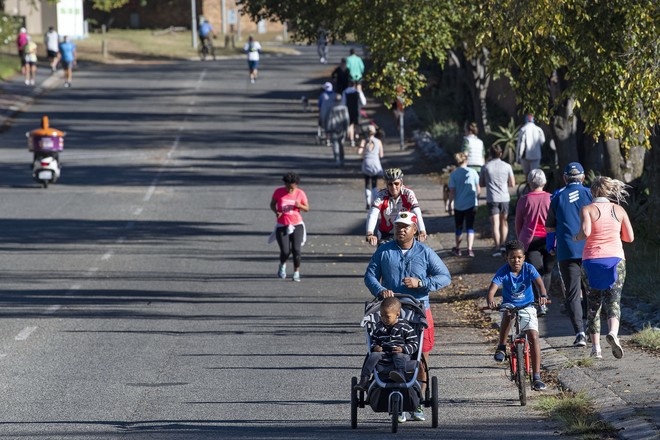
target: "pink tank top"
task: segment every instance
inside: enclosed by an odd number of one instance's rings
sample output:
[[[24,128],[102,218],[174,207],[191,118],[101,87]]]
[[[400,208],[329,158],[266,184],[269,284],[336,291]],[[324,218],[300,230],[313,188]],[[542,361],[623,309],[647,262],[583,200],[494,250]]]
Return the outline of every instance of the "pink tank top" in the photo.
[[[582,258],[583,260],[599,258],[618,257],[625,260],[621,237],[621,222],[616,216],[613,203],[609,202],[593,202],[600,214],[599,218],[593,221],[591,234],[586,240]]]

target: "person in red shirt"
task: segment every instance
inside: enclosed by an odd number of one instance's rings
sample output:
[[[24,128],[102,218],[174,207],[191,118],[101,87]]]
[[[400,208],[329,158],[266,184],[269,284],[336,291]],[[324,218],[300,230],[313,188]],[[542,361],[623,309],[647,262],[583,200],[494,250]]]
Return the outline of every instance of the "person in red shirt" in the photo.
[[[301,248],[305,241],[306,235],[305,226],[302,218],[301,211],[308,212],[309,208],[308,200],[304,191],[298,187],[301,179],[297,173],[289,172],[282,177],[286,186],[277,188],[274,192],[269,206],[276,216],[276,227],[274,233],[280,249],[280,263],[278,271],[278,278],[286,279],[286,263],[290,255],[293,255],[294,268],[293,281],[300,282]]]

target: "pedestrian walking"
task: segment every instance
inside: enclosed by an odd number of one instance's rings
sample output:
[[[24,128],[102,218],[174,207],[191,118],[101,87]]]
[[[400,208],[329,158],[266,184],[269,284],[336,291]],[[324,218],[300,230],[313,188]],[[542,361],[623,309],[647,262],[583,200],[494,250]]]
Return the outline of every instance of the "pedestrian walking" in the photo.
[[[320,64],[327,64],[328,60],[328,42],[327,31],[322,27],[318,29],[317,46],[317,51],[319,58]]]
[[[508,234],[508,218],[510,199],[509,189],[515,186],[515,180],[512,167],[501,159],[503,153],[502,148],[498,145],[494,145],[489,148],[490,159],[484,166],[481,171],[480,178],[480,186],[486,188],[487,207],[493,235],[494,244],[493,257],[501,257],[504,253],[504,244],[507,240]]]
[[[350,80],[358,84],[362,81],[365,68],[363,60],[355,53],[355,49],[351,48],[349,52],[350,53],[346,60],[347,68],[350,74]]]
[[[370,124],[367,130],[368,134],[367,138],[361,141],[358,153],[362,158],[361,171],[364,176],[365,186],[366,209],[370,208],[374,195],[378,190],[378,178],[383,176],[383,170],[381,160],[384,155],[382,142],[376,136],[377,129],[374,125]]]
[[[277,188],[274,192],[269,206],[276,216],[276,224],[275,229],[268,242],[277,240],[280,251],[278,273],[278,278],[285,279],[287,275],[286,270],[286,263],[290,255],[293,257],[294,270],[292,280],[300,283],[301,249],[306,240],[306,229],[302,218],[301,211],[308,212],[309,208],[308,200],[304,191],[298,187],[300,180],[299,175],[293,172],[289,172],[282,177],[286,186]]]
[[[474,169],[478,174],[481,170],[481,168],[485,163],[485,153],[484,144],[482,140],[478,138],[479,131],[476,122],[472,122],[466,126],[466,133],[463,140],[463,147],[462,151],[467,154],[467,166]]]
[[[321,140],[325,134],[325,121],[330,110],[333,106],[335,101],[335,94],[333,90],[333,84],[325,81],[318,99],[318,107],[319,113],[317,133],[317,137]],[[330,145],[330,140],[326,137],[326,142]]]
[[[347,108],[342,102],[340,95],[335,95],[334,105],[330,108],[326,117],[324,125],[327,139],[328,139],[332,147],[334,161],[337,166],[342,167],[344,164],[345,151],[344,150],[344,143],[346,138],[349,125],[349,112]]]
[[[521,164],[525,177],[529,174],[531,170],[539,168],[542,156],[542,147],[545,142],[545,136],[543,130],[534,123],[534,116],[528,113],[525,117],[526,124],[520,129],[517,142],[516,157],[517,163]]]
[[[393,239],[395,230],[394,223],[400,212],[405,211],[411,212],[417,224],[418,237],[420,241],[425,241],[427,237],[426,229],[419,204],[414,191],[403,184],[404,173],[398,168],[390,168],[384,171],[384,177],[387,187],[377,192],[371,205],[366,222],[366,241],[373,246]]]
[[[450,175],[448,184],[449,192],[449,197],[448,202],[454,206],[455,238],[455,245],[452,249],[453,254],[457,256],[462,256],[461,245],[464,224],[467,237],[467,254],[470,258],[475,256],[473,249],[474,239],[474,224],[478,203],[478,198],[480,190],[478,173],[472,168],[468,167],[468,155],[464,152],[458,152],[454,156],[458,166]]]
[[[59,36],[57,32],[52,25],[50,26],[44,36],[44,42],[47,51],[47,55],[52,72],[55,72],[57,69],[57,65],[59,62]]]
[[[332,82],[334,83],[334,91],[339,94],[342,94],[345,89],[349,87],[350,81],[350,73],[348,70],[346,63],[346,58],[342,58],[340,64],[333,71],[331,75]]]
[[[26,74],[26,69],[25,48],[28,43],[28,35],[27,31],[25,27],[21,27],[17,35],[16,40],[17,52],[20,60],[21,66],[21,74],[24,75]]]
[[[259,42],[254,40],[253,36],[249,36],[248,41],[244,46],[244,50],[247,54],[248,60],[249,76],[251,84],[254,84],[258,78],[258,71],[259,65],[260,55],[262,48]]]
[[[544,171],[540,169],[533,169],[526,178],[530,191],[519,199],[516,206],[515,221],[515,230],[517,238],[524,244],[526,261],[534,266],[541,276],[547,292],[550,287],[552,271],[556,263],[556,256],[552,250],[554,246],[554,236],[551,237],[551,243],[548,247],[547,240],[548,234],[545,229],[546,221],[550,205],[551,195],[543,189],[547,182]],[[546,314],[545,308],[539,307],[539,317]],[[537,302],[540,294],[539,289],[534,289],[535,298]]]
[[[28,34],[28,42],[24,48],[25,58],[25,85],[36,85],[37,60],[37,53],[38,47],[37,45]]]
[[[359,84],[352,80],[349,87],[344,90],[342,96],[342,103],[347,107],[349,114],[349,120],[348,137],[352,147],[356,147],[356,128],[360,121],[360,113],[362,108],[367,103],[366,98]]]
[[[65,77],[65,87],[71,87],[72,81],[72,76],[73,68],[76,64],[76,59],[77,57],[75,44],[71,41],[68,36],[64,36],[61,44],[60,42],[60,49],[61,63],[64,71]]]
[[[364,278],[365,284],[373,296],[385,298],[392,297],[396,294],[406,294],[412,296],[424,304],[425,311],[428,327],[424,332],[422,344],[422,355],[428,366],[430,353],[434,347],[435,333],[433,317],[430,309],[429,294],[449,285],[451,281],[451,276],[446,266],[434,250],[422,243],[415,240],[418,222],[414,213],[407,211],[400,211],[394,221],[395,229],[395,239],[380,246],[373,254],[367,267]],[[410,414],[413,420],[425,420],[423,409],[420,405],[414,412]],[[419,379],[422,384],[422,396],[425,392],[426,372],[424,368],[419,368]]]
[[[585,244],[585,240],[573,240],[580,230],[580,213],[583,207],[592,203],[593,198],[589,189],[583,186],[584,176],[584,169],[579,162],[571,162],[564,169],[563,178],[566,184],[552,197],[546,221],[546,232],[556,233],[556,253],[560,271],[566,293],[565,306],[576,336],[573,345],[577,347],[586,347],[587,344],[583,319],[586,307],[586,291],[583,296],[581,281],[583,251]]]
[[[620,206],[628,195],[625,184],[618,180],[603,176],[595,179],[591,186],[592,203],[583,207],[580,212],[581,226],[574,240],[586,240],[582,256],[583,279],[588,288],[588,306],[587,325],[592,344],[591,357],[602,358],[600,343],[600,314],[604,307],[607,315],[608,331],[606,339],[611,348],[613,356],[619,360],[625,355],[618,338],[620,319],[620,306],[622,290],[626,276],[626,265],[622,241],[631,243],[634,239],[634,232],[628,215],[624,208]]]

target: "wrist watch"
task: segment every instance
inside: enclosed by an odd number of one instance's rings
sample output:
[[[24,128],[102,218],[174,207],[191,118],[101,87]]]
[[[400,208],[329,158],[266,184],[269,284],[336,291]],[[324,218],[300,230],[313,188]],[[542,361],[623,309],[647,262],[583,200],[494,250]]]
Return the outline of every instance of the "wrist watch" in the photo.
[[[420,278],[419,281],[418,288],[423,288],[424,286],[423,282]]]

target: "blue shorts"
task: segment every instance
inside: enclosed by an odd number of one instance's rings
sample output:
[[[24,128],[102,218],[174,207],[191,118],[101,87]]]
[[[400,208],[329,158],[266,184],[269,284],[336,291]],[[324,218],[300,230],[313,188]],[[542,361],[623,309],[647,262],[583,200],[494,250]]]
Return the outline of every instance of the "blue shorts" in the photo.
[[[252,71],[256,70],[258,67],[259,62],[257,61],[253,61],[249,60],[248,62],[249,70]]]

